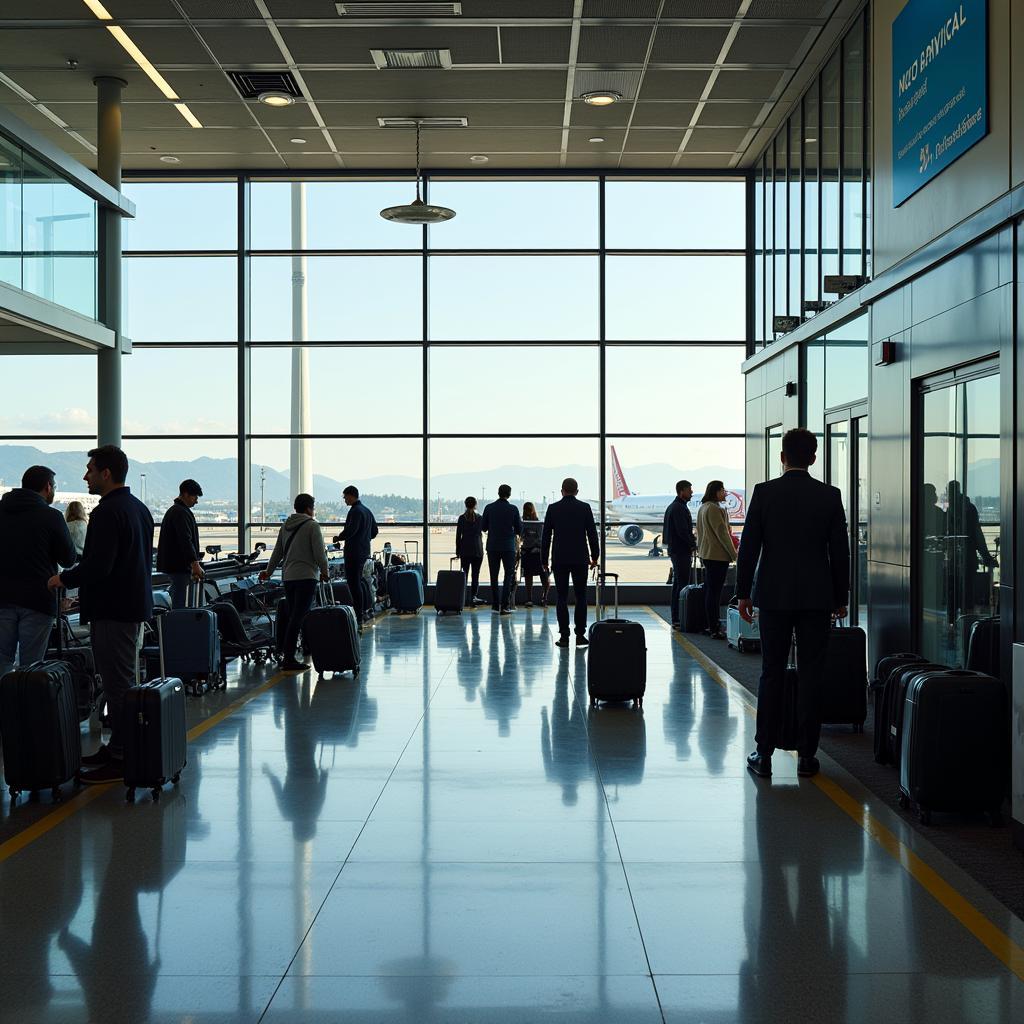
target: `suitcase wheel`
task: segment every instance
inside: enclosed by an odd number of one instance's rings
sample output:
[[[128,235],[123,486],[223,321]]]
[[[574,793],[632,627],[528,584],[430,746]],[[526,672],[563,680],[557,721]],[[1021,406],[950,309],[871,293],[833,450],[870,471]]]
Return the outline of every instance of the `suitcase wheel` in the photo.
[[[133,787],[129,787],[126,792],[126,801],[129,803],[134,803],[136,795],[136,789]]]

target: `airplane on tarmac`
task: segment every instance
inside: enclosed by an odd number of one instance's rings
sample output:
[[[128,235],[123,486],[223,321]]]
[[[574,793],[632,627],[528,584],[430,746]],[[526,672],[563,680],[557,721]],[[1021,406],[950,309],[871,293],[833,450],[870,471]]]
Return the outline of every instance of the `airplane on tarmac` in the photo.
[[[99,496],[81,492],[73,492],[55,491],[54,504],[66,508],[68,504],[73,501],[79,501],[84,507],[87,514],[92,512],[100,500]],[[0,485],[0,495],[14,489],[13,487]]]
[[[613,444],[611,448],[613,497],[606,501],[605,517],[609,530],[615,530],[619,541],[624,545],[633,546],[640,544],[644,537],[644,526],[662,527],[666,508],[675,500],[675,494],[649,495],[639,495],[632,492],[627,484]],[[727,491],[726,506],[730,521],[744,519],[745,501],[743,494],[737,491]],[[695,495],[688,505],[695,519],[700,503],[700,497]]]

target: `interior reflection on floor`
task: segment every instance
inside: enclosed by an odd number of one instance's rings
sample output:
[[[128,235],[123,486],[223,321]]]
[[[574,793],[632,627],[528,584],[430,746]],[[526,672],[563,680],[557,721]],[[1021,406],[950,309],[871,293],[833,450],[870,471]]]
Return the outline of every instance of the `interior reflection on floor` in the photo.
[[[283,677],[196,740],[179,790],[129,806],[115,788],[81,807],[0,863],[0,1021],[518,1022],[557,1019],[582,1022],[708,1021],[1004,1021],[1024,1019],[1021,983],[814,785],[796,778],[792,758],[779,753],[771,782],[751,779],[743,768],[754,730],[744,699],[709,677],[647,609],[628,610],[648,631],[648,689],[643,712],[624,706],[587,707],[584,652],[555,649],[554,611],[532,608],[502,619],[487,612],[383,618],[365,637],[362,675]],[[51,807],[5,802],[4,837],[50,814]],[[226,696],[192,702],[193,720],[249,691],[265,677],[247,670]]]

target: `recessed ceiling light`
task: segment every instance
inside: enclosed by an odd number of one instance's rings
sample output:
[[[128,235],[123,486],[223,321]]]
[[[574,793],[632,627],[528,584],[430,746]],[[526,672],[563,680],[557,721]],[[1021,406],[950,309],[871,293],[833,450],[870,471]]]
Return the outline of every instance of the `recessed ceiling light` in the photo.
[[[273,90],[260,93],[257,98],[260,102],[273,107],[282,107],[294,104],[294,97],[285,92]]]
[[[620,93],[609,90],[603,90],[601,91],[593,91],[585,93],[581,97],[586,104],[596,106],[609,106],[619,101],[623,97]]]
[[[818,141],[817,137],[808,137],[803,140],[807,143],[815,143]]]
[[[591,137],[589,140],[590,143],[601,143],[605,142],[605,137]]]
[[[479,163],[483,163],[488,162],[489,158],[488,156],[480,154],[475,155],[471,155],[469,158],[471,162]]]
[[[292,138],[288,141],[295,144],[306,144],[307,140],[303,138]]]
[[[169,164],[177,164],[181,162],[177,156],[169,155],[163,155],[159,157],[160,162],[163,162]]]

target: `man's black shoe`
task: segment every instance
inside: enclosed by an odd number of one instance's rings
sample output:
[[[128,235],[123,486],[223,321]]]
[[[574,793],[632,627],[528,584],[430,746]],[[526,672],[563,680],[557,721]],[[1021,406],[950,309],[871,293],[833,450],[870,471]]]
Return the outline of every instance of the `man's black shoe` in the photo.
[[[771,765],[771,757],[756,751],[747,756],[747,768],[754,774],[760,777],[766,778],[771,777],[772,772]]]
[[[578,635],[576,638],[576,643],[577,647],[589,647],[589,638],[585,635]]]
[[[81,759],[81,763],[83,767],[90,768],[100,767],[107,764],[111,759],[111,754],[108,745],[103,744],[93,754],[83,755]]]
[[[512,614],[512,609],[508,607],[502,607],[500,611],[500,615],[508,615]]]
[[[291,672],[302,672],[307,670],[310,668],[310,664],[305,662],[301,662],[297,660],[291,660],[282,663],[281,668],[282,671]]]
[[[803,777],[811,777],[817,774],[820,770],[820,764],[817,758],[813,757],[802,757],[798,758],[797,775]]]
[[[83,772],[79,777],[80,782],[85,785],[94,785],[118,782],[123,782],[124,777],[123,766],[123,761],[111,758],[108,763],[88,772]]]
[[[492,609],[492,613],[499,613],[501,610],[500,606],[496,605],[493,605],[491,611]]]
[[[569,648],[569,636],[561,636],[555,643],[556,646],[562,648]]]

